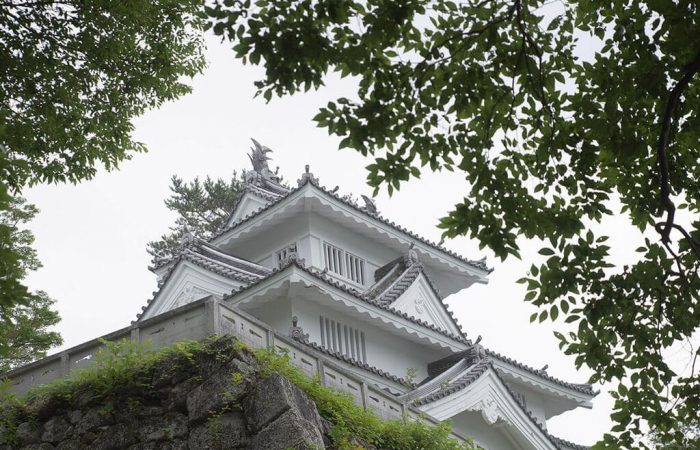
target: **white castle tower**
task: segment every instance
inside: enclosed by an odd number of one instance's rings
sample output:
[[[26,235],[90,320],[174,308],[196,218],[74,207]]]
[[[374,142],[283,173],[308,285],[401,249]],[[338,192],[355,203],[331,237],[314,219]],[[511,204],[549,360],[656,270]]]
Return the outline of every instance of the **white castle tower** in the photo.
[[[363,196],[363,204],[324,188],[307,168],[293,188],[285,187],[267,165],[269,149],[255,142],[250,156],[254,169],[245,174],[245,187],[224,228],[208,241],[189,234],[183,238],[178,255],[153,265],[160,285],[133,325],[106,337],[150,340],[158,347],[184,338],[195,339],[214,333],[233,333],[252,346],[271,346],[288,352],[292,361],[310,374],[319,374],[323,382],[351,394],[357,402],[385,417],[425,415],[431,421],[451,420],[455,437],[471,436],[478,445],[488,450],[555,449],[587,449],[555,437],[546,430],[548,419],[579,407],[589,408],[596,393],[590,385],[566,382],[495,352],[468,338],[446,306],[444,298],[478,283],[486,283],[490,271],[483,262],[466,259],[382,217],[371,200]],[[85,363],[100,344],[93,341],[11,372],[16,391],[61,375]]]

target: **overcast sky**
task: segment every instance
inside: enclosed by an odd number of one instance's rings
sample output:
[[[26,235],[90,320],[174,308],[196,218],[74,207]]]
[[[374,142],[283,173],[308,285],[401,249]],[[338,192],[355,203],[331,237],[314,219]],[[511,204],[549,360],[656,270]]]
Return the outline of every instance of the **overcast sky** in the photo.
[[[36,236],[36,247],[44,267],[29,277],[30,288],[46,290],[56,301],[63,320],[58,327],[68,348],[130,324],[156,287],[155,276],[147,270],[149,262],[145,244],[165,233],[175,217],[163,205],[173,173],[190,180],[196,176],[229,177],[233,170],[249,169],[248,152],[251,136],[274,150],[271,168],[278,166],[285,179],[294,184],[307,163],[325,187],[340,186],[341,193],[372,194],[365,182],[367,160],[351,150],[337,151],[338,139],[315,127],[311,119],[321,105],[340,96],[352,96],[352,81],[334,80],[323,90],[265,103],[261,98],[254,99],[253,81],[259,77],[260,71],[235,61],[228,47],[212,39],[207,54],[210,66],[193,83],[193,93],[135,120],[135,138],[145,143],[150,151],[124,163],[118,172],[101,172],[93,180],[76,185],[41,186],[25,191],[25,196],[42,210],[31,227]],[[487,285],[472,287],[448,298],[448,302],[471,339],[482,334],[485,346],[538,368],[549,364],[548,373],[568,381],[585,382],[590,372],[574,370],[573,358],[564,356],[558,349],[552,323],[530,324],[529,317],[536,309],[522,301],[525,289],[515,282],[538,257],[539,244],[524,244],[521,260],[500,261],[465,238],[445,241],[447,247],[473,260],[487,255],[489,265],[495,269]],[[464,178],[454,173],[424,174],[422,179],[405,184],[391,199],[383,192],[376,201],[381,214],[432,240],[440,241],[440,232],[435,225],[467,192]],[[609,416],[612,402],[604,390],[594,401],[593,410],[579,409],[549,421],[550,433],[583,444],[594,444],[610,426]],[[616,244],[632,248],[634,243],[626,243],[627,224],[621,216],[604,224]]]

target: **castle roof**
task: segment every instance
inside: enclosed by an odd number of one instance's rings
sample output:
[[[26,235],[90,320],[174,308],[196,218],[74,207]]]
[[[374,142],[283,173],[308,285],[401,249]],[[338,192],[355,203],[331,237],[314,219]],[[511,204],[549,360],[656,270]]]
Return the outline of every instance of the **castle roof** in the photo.
[[[507,393],[511,403],[516,405],[521,415],[527,418],[532,426],[556,449],[565,450],[588,450],[589,447],[579,445],[551,435],[546,428],[527,408],[522,397],[517,395],[505,380],[491,358],[480,358],[473,355],[466,355],[440,376],[435,377],[424,383],[413,391],[403,397],[410,399],[413,405],[422,407],[456,395],[475,383],[488,373],[493,376]]]
[[[336,193],[320,185],[317,180],[312,177],[305,177],[300,181],[298,186],[279,196],[261,208],[232,223],[229,223],[211,237],[209,242],[216,243],[227,234],[268,211],[281,205],[288,199],[308,185],[313,187],[334,200],[341,203],[370,220],[385,225],[402,234],[409,241],[417,241],[449,257],[469,266],[485,275],[493,271],[482,261],[470,260],[450,250],[439,244],[429,240],[382,216],[377,212],[372,212],[366,207],[361,207],[348,196],[340,196]],[[236,207],[230,216],[235,217]],[[259,187],[255,186],[256,191],[262,191]],[[258,194],[253,192],[254,196]]]

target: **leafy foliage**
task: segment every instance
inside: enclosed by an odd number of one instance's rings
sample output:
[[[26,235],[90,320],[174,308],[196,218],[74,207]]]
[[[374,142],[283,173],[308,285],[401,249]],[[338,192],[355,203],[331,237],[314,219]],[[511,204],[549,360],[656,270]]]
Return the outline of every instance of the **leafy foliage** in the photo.
[[[177,214],[175,223],[167,234],[163,235],[159,241],[149,242],[147,251],[152,256],[156,258],[169,256],[175,254],[181,238],[185,233],[190,232],[203,239],[207,239],[224,226],[236,202],[242,193],[243,185],[242,179],[235,171],[229,180],[218,179],[213,180],[208,177],[202,182],[197,178],[190,182],[185,182],[175,175],[171,179],[171,197],[165,200],[165,206]]]
[[[691,37],[700,35],[700,17],[697,2],[612,1],[601,3],[579,1],[513,0],[477,1],[413,0],[399,2],[338,0],[218,1],[205,8],[213,32],[229,40],[238,59],[265,67],[265,76],[255,84],[265,100],[321,86],[331,70],[358,80],[356,97],[331,100],[315,118],[317,124],[342,139],[340,145],[374,157],[368,168],[368,184],[391,192],[423,170],[462,170],[472,189],[440,224],[445,236],[470,235],[501,258],[519,255],[519,237],[549,242],[539,253],[548,258],[521,280],[529,287],[526,299],[541,309],[532,319],[568,322],[577,332],[557,334],[565,351],[595,371],[592,381],[618,381],[612,433],[600,444],[609,448],[641,447],[645,423],[666,440],[681,442],[684,424],[700,410],[700,375],[673,373],[663,351],[690,337],[700,327],[700,183],[700,74],[700,45]],[[618,214],[625,214],[637,229],[641,246],[632,265],[613,268],[605,233],[593,233]]]
[[[31,292],[21,283],[28,273],[41,267],[36,252],[32,247],[34,237],[30,230],[23,228],[39,212],[35,206],[27,203],[23,198],[8,196],[6,202],[0,205],[0,272],[0,356],[0,372],[1,372],[44,356],[47,350],[63,342],[59,334],[47,329],[61,321],[58,313],[51,308],[55,302],[43,291]]]
[[[203,69],[201,22],[197,14],[200,4],[197,0],[165,0],[40,1],[0,1],[0,126],[0,143],[6,147],[8,164],[2,171],[2,182],[16,192],[28,183],[76,181],[93,177],[98,163],[110,170],[135,152],[144,151],[143,145],[133,141],[131,119],[160,104],[189,92],[190,88],[183,83],[183,77],[191,77]]]
[[[95,1],[61,0],[0,1],[0,211],[6,210],[11,200],[9,196],[18,194],[25,186],[43,182],[76,182],[94,177],[98,166],[115,169],[120,162],[145,149],[143,144],[133,141],[131,120],[149,109],[189,92],[190,88],[182,81],[203,70],[201,2],[197,0],[103,0]],[[0,245],[0,313],[20,301],[29,306],[28,290],[21,280],[22,255],[13,252],[12,246]],[[0,243],[8,242],[10,230],[4,225],[0,225]]]
[[[50,327],[59,323],[61,319],[57,311],[52,309],[55,302],[43,290],[30,294],[25,305],[17,305],[10,309],[6,318],[6,324],[0,328],[0,339],[8,348],[6,355],[0,357],[0,373],[25,364],[46,356],[47,350],[62,344],[63,340],[59,333],[48,329]]]

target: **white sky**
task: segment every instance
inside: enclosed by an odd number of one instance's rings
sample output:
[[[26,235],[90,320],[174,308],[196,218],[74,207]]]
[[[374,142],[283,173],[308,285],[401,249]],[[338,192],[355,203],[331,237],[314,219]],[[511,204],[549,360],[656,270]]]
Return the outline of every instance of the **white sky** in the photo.
[[[312,92],[266,103],[260,98],[254,99],[253,81],[259,77],[259,69],[241,65],[226,46],[212,39],[207,55],[211,66],[193,82],[194,93],[135,120],[135,138],[147,144],[149,153],[137,155],[112,174],[101,171],[95,179],[77,185],[39,186],[24,193],[41,211],[31,227],[36,236],[36,248],[44,267],[29,277],[30,288],[45,290],[58,301],[57,306],[63,320],[58,327],[67,348],[128,325],[156,288],[155,276],[146,269],[150,261],[145,249],[148,241],[157,239],[175,219],[162,202],[169,194],[169,179],[174,173],[189,180],[196,176],[229,177],[232,171],[250,167],[247,154],[252,136],[275,151],[271,167],[279,166],[284,178],[293,185],[308,163],[322,184],[331,188],[339,184],[341,193],[372,194],[365,182],[367,160],[351,150],[337,151],[338,139],[329,137],[325,130],[316,128],[311,119],[321,105],[340,96],[353,96],[352,83],[335,80],[320,92]],[[523,246],[523,261],[511,260],[502,263],[465,238],[446,241],[445,246],[474,260],[487,255],[489,265],[495,268],[488,285],[475,286],[450,297],[447,301],[470,337],[483,336],[483,345],[538,368],[549,364],[548,373],[568,381],[584,382],[590,373],[574,369],[573,358],[564,356],[558,349],[552,323],[529,324],[529,317],[535,308],[523,302],[524,288],[515,282],[538,257],[535,243]],[[436,221],[466,194],[466,182],[457,173],[424,174],[422,179],[408,183],[390,199],[384,192],[376,199],[379,210],[385,216],[434,241],[441,239]],[[550,433],[581,444],[594,444],[610,426],[611,399],[604,391],[594,401],[593,410],[579,409],[549,421]],[[620,216],[602,225],[613,237],[613,245],[634,246],[625,240],[628,227]]]

